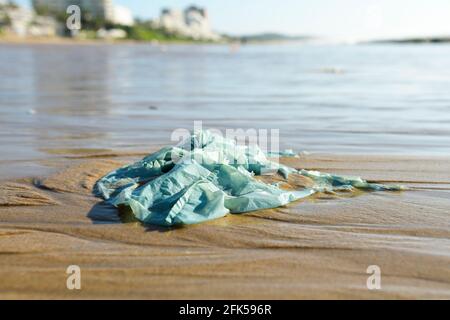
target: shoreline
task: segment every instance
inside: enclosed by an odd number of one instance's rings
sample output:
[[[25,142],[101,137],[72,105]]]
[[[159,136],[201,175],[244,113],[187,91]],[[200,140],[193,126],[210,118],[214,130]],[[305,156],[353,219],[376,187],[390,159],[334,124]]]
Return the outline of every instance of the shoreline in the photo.
[[[127,39],[80,39],[65,37],[36,37],[0,36],[0,44],[21,44],[40,45],[38,44],[47,45],[105,45],[128,44],[158,45],[225,45],[229,45],[232,43],[222,42],[213,42],[179,41],[143,41]]]
[[[45,158],[4,160],[0,160],[0,172],[8,172],[8,175],[0,174],[0,183],[5,182],[29,178],[46,177],[59,168],[68,163],[76,161],[82,161],[100,159],[119,159],[136,160],[144,157],[164,147],[164,144],[151,145],[148,149],[133,149],[124,151],[122,150],[106,149],[102,150],[86,148],[71,148],[40,150],[47,155]],[[346,167],[341,167],[337,164],[342,164],[346,162],[359,161],[365,162],[373,164],[378,164],[377,168],[382,168],[383,165],[388,166],[390,161],[401,163],[406,167],[410,163],[430,162],[431,163],[450,163],[450,155],[434,154],[436,155],[406,154],[367,153],[323,152],[299,152],[299,158],[293,158],[294,166],[296,161],[304,161],[308,167],[310,159],[314,159],[316,163],[324,163],[321,167],[309,167],[310,170],[323,170],[336,169],[336,174],[342,173],[345,174]],[[441,183],[447,179],[450,185],[450,176],[445,176],[441,178],[434,176],[433,183]],[[31,167],[36,167],[32,174],[22,168]],[[292,162],[287,157],[286,162]],[[369,175],[369,179],[373,176]]]
[[[246,299],[357,298],[361,299],[450,298],[450,272],[446,266],[450,261],[450,224],[447,219],[450,208],[450,161],[411,158],[322,155],[306,155],[299,158],[286,158],[281,161],[292,166],[341,174],[359,175],[364,178],[391,183],[402,181],[412,190],[401,192],[359,192],[341,196],[321,195],[280,208],[229,216],[214,221],[182,228],[162,228],[123,221],[114,208],[105,205],[92,195],[92,185],[100,177],[111,170],[140,158],[139,154],[127,155],[102,153],[61,157],[50,163],[56,169],[47,176],[0,181],[0,234],[2,238],[0,245],[0,267],[1,299],[24,298],[109,298],[180,299],[187,298]],[[79,264],[83,274],[82,290],[75,292],[65,289],[65,269],[72,264]],[[383,273],[382,290],[371,291],[365,288],[368,265],[379,265]]]
[[[196,41],[186,41],[180,40],[166,41],[162,40],[152,41],[125,39],[80,39],[65,37],[30,37],[8,36],[0,35],[0,44],[41,45],[125,45],[149,45],[156,46],[161,45],[165,46],[178,45],[185,45],[200,46],[204,45],[219,46],[239,46],[290,45],[341,45],[345,46],[349,43],[339,42],[324,42],[313,40],[309,41],[297,40],[278,40],[256,41],[249,41],[244,43],[229,41],[210,42]],[[427,39],[401,39],[399,40],[378,40],[362,41],[354,43],[353,45],[413,45],[417,46],[426,45],[446,45],[450,44],[449,40],[435,41]]]

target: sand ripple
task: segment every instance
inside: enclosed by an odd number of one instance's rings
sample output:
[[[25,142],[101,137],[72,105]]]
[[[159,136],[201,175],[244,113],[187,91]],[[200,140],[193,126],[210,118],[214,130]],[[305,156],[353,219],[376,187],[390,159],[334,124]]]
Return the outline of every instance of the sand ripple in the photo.
[[[48,196],[32,187],[23,184],[8,182],[0,185],[0,206],[30,206],[51,205],[57,203]]]

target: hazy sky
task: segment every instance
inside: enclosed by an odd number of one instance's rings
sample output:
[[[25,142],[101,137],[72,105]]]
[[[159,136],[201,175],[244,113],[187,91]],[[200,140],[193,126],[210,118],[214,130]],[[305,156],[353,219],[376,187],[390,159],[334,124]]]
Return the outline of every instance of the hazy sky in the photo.
[[[135,15],[146,18],[156,17],[159,13],[161,7],[183,8],[193,3],[208,8],[214,30],[234,34],[243,34],[269,31],[296,34],[316,35],[349,40],[358,39],[437,35],[450,35],[450,0],[114,0],[118,4],[125,5],[132,9]],[[30,0],[15,0],[19,3],[28,3]]]

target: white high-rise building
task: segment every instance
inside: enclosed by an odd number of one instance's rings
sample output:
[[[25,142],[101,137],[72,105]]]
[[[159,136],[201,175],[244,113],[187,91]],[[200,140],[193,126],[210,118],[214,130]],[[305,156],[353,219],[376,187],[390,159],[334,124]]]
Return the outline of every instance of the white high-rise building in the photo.
[[[69,0],[32,0],[32,3],[35,10],[44,9],[46,9],[55,12],[61,12],[65,11],[69,4]],[[75,0],[73,4],[79,4],[79,1]]]
[[[93,16],[102,18],[109,21],[113,21],[114,17],[114,7],[113,0],[82,0],[82,2],[81,7],[86,10],[90,10],[89,11]]]
[[[10,30],[15,34],[21,36],[26,36],[28,32],[28,28],[33,19],[34,14],[33,11],[26,8],[19,7],[17,8],[11,8],[6,11],[6,15],[10,20]]]
[[[163,9],[160,16],[158,24],[158,26],[162,27],[168,31],[171,32],[175,33],[184,34],[184,33],[186,29],[186,25],[184,19],[183,13],[181,10],[175,9]]]
[[[118,5],[114,5],[112,21],[116,24],[127,26],[133,26],[135,21],[132,13],[131,10],[126,7],[125,7]]]
[[[219,40],[221,36],[212,31],[209,18],[206,9],[194,6],[190,6],[183,13],[181,10],[171,9],[166,9],[162,10],[160,17],[154,24],[158,27],[163,28],[170,32],[200,40]]]
[[[217,40],[217,35],[212,31],[208,14],[206,9],[192,6],[185,10],[184,14],[186,23],[189,28],[191,36],[195,39],[202,39]]]
[[[113,20],[114,16],[114,7],[113,0],[32,0],[33,6],[36,9],[46,9],[53,12],[59,12],[57,13],[65,12],[68,6],[73,5],[79,5],[83,9],[89,12],[95,17],[102,18],[108,20]]]

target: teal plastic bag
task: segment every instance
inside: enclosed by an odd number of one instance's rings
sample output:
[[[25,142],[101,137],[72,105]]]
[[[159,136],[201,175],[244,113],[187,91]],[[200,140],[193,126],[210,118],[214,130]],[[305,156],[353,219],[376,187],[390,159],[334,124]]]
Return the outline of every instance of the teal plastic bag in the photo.
[[[192,133],[191,137],[178,146],[166,147],[133,164],[117,169],[99,180],[94,187],[94,193],[114,206],[125,206],[131,209],[136,218],[145,223],[166,226],[193,224],[219,218],[231,213],[241,213],[263,209],[275,208],[309,196],[317,192],[343,190],[355,188],[370,190],[401,190],[399,186],[388,186],[369,183],[359,178],[351,178],[304,170],[297,170],[269,160],[259,147],[237,145],[234,140],[224,138],[209,131],[201,131]],[[276,184],[267,184],[258,180],[253,176],[278,172],[286,178],[293,173],[305,176],[314,181],[315,186],[296,191],[281,190]]]

